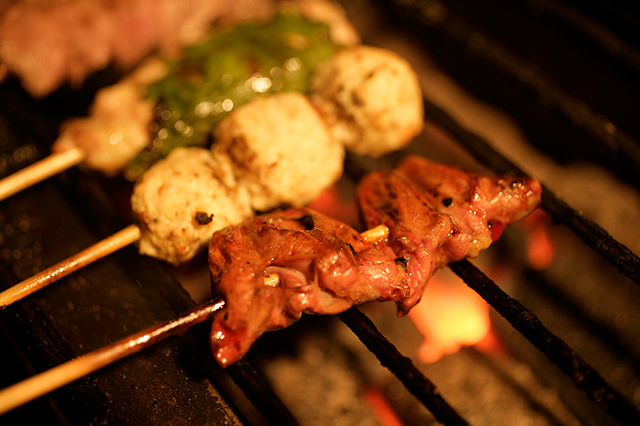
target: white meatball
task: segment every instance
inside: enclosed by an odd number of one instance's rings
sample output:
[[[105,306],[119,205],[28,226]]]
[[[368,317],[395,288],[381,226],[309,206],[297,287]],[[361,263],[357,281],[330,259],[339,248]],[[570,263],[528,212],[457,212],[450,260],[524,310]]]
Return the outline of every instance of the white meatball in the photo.
[[[247,190],[236,181],[228,163],[215,160],[209,150],[201,148],[176,148],[165,158],[150,168],[135,186],[131,200],[132,209],[139,223],[142,233],[139,243],[139,253],[158,258],[174,264],[179,264],[190,260],[201,248],[206,246],[215,231],[240,222],[253,214]]]
[[[108,176],[116,175],[137,156],[140,151],[150,143],[151,135],[149,127],[153,119],[153,109],[156,103],[143,97],[144,86],[163,77],[166,73],[166,65],[158,60],[149,60],[129,76],[118,83],[99,90],[91,106],[89,117],[69,119],[63,126],[60,135],[52,147],[52,152],[62,152],[77,147],[81,149],[85,156],[83,164],[92,169],[99,171]]]
[[[249,189],[254,210],[262,211],[283,205],[292,206],[302,206],[313,200],[324,190],[338,180],[342,173],[344,154],[344,146],[333,138],[323,119],[305,95],[299,93],[290,92],[257,98],[235,110],[222,121],[214,132],[215,140],[212,148],[215,158],[230,158],[236,175]]]
[[[395,53],[384,49],[368,46],[357,46],[338,51],[315,70],[311,83],[311,98],[326,118],[335,137],[346,145],[347,149],[362,155],[380,156],[404,146],[423,129],[423,106],[422,93],[417,76],[407,61]]]

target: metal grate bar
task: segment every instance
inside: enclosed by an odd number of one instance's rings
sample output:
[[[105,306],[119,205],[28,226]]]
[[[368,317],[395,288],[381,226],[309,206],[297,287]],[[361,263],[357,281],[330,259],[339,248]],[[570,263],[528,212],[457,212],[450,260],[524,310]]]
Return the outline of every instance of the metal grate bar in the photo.
[[[542,206],[551,216],[555,223],[562,223],[568,227],[588,245],[597,251],[622,273],[640,285],[640,258],[625,246],[616,240],[597,224],[585,218],[578,212],[559,199],[549,190],[543,186]],[[462,127],[445,112],[425,99],[425,115],[445,129],[477,159],[499,173],[514,173],[524,176],[524,172],[494,149],[483,139]]]
[[[289,409],[279,398],[272,389],[262,378],[251,364],[247,360],[243,358],[235,364],[228,367],[226,372],[258,410],[271,424],[276,424],[284,426],[295,426],[299,424]]]
[[[543,11],[559,18],[581,30],[586,35],[608,52],[612,57],[620,59],[636,69],[640,73],[640,53],[628,43],[599,23],[591,19],[587,16],[561,1],[547,0],[540,3]],[[606,9],[609,14],[617,17],[617,20],[624,19],[625,16],[629,16],[626,10],[622,10],[615,5],[608,2],[604,2],[599,6]]]
[[[512,298],[502,290],[482,272],[466,260],[448,265],[458,275],[518,331],[548,357],[551,362],[555,364],[593,401],[600,406],[613,417],[627,424],[640,424],[640,413],[625,397],[612,387],[581,357],[577,354],[563,341],[548,330],[540,321],[535,314],[527,309],[518,301]]]
[[[442,397],[433,383],[427,378],[422,373],[413,363],[410,359],[402,355],[392,343],[388,341],[384,335],[378,331],[376,327],[370,319],[355,307],[339,314],[340,319],[345,323],[371,352],[375,354],[379,361],[399,378],[411,393],[419,399],[422,403],[441,423],[449,425],[464,425],[468,424]]]
[[[483,33],[483,48],[475,54],[496,71],[503,74],[516,84],[528,90],[535,95],[537,99],[544,99],[544,103],[548,108],[556,111],[577,129],[581,129],[598,143],[600,149],[609,153],[618,163],[618,168],[623,168],[626,176],[637,177],[636,170],[640,170],[640,147],[635,139],[616,125],[615,121],[593,110],[590,105],[570,94],[547,77],[532,63],[519,57],[498,41],[493,40]],[[395,0],[391,2],[397,14],[419,26],[421,30],[431,29],[454,45],[464,49],[478,30],[470,26],[465,19],[450,12],[444,1],[441,5],[444,11],[438,17],[437,22],[430,22],[429,14],[434,2],[427,0],[423,1],[405,2]]]

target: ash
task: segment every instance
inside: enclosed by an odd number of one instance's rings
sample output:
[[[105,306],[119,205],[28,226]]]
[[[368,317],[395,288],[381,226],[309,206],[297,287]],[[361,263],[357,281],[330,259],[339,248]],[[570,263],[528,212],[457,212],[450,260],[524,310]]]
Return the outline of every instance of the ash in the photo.
[[[264,372],[277,394],[290,409],[302,425],[325,425],[328,421],[336,425],[388,425],[377,417],[380,407],[369,405],[364,396],[366,391],[376,390],[383,396],[400,425],[422,425],[439,424],[428,410],[417,401],[394,375],[380,365],[375,356],[366,349],[344,324],[332,317],[313,318],[322,326],[295,330],[296,342],[292,351],[273,355],[264,362]],[[563,404],[555,390],[542,384],[530,367],[505,351],[497,354],[487,354],[468,347],[431,364],[421,364],[417,359],[417,351],[424,338],[408,318],[396,318],[394,304],[370,304],[360,307],[376,324],[379,329],[405,356],[409,356],[431,381],[435,383],[445,400],[472,425],[504,425],[508,424],[529,425],[579,425],[580,423]]]

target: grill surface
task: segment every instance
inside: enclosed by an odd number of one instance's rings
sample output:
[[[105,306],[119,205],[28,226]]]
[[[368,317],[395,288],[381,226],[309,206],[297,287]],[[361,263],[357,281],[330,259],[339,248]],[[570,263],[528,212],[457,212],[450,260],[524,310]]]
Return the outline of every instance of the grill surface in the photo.
[[[631,112],[637,97],[637,47],[630,42],[638,31],[636,10],[592,2],[579,11],[569,2],[483,2],[481,7],[452,1],[357,2],[346,5],[367,41],[400,50],[421,69],[426,52],[467,90],[512,114],[529,142],[567,167],[577,161],[595,161],[638,189],[638,125]],[[34,421],[65,424],[116,423],[139,424],[226,424],[297,423],[290,411],[262,378],[265,363],[296,344],[278,339],[303,339],[315,326],[303,325],[263,339],[243,362],[222,373],[213,363],[206,344],[207,325],[198,326],[184,336],[165,342],[6,415],[2,420],[8,424]],[[1,312],[2,338],[6,366],[2,376],[3,386],[178,314],[195,305],[176,278],[186,274],[137,255],[134,248],[128,248]],[[128,184],[72,170],[1,203],[0,271],[7,287],[101,239],[128,224]],[[538,322],[535,314],[521,309],[480,272],[464,261],[452,269],[487,299],[494,308],[549,356],[587,396],[554,381],[554,367],[537,367],[540,362],[515,343],[512,350],[539,372],[542,382],[558,387],[566,404],[583,423],[638,420],[639,386],[637,341],[638,328],[614,326],[606,318],[594,317],[576,295],[579,277],[559,288],[552,274],[528,273],[526,282],[549,285],[546,297],[584,318],[590,333],[605,337],[606,350],[613,348],[626,367],[598,367],[595,371]],[[477,129],[464,106],[459,109],[430,86],[428,69],[425,77],[427,132],[410,148],[434,159],[503,172],[522,170],[539,175],[533,158],[520,156],[520,149],[488,137],[490,144],[473,132],[484,133],[482,124]],[[46,154],[59,124],[66,116],[80,114],[89,103],[91,91],[75,92],[64,90],[42,101],[31,100],[12,82],[2,87],[1,152],[6,174]],[[592,247],[623,274],[605,272],[606,281],[594,284],[628,293],[631,299],[640,299],[637,247],[628,244],[636,230],[610,235],[556,198],[558,182],[547,182],[543,205],[557,223],[561,223],[583,240],[575,243]],[[432,384],[383,341],[378,341],[369,322],[353,309],[340,318],[407,383],[407,387],[443,423],[460,424],[475,414],[455,408],[464,404],[435,391]],[[357,178],[363,171],[391,165],[399,155],[393,155],[381,162],[352,157],[347,164],[350,176]],[[112,81],[115,75],[106,72],[94,78],[94,87]],[[423,413],[402,420],[410,424],[433,418]],[[545,415],[547,424],[566,423],[555,413]],[[640,315],[637,308],[626,314],[628,326]],[[635,379],[619,380],[620,369],[633,372]],[[464,148],[432,142],[452,138]],[[527,297],[528,290],[515,286],[516,297]],[[532,403],[534,412],[546,410]],[[204,268],[203,258],[193,263]],[[612,376],[616,386],[606,384]]]

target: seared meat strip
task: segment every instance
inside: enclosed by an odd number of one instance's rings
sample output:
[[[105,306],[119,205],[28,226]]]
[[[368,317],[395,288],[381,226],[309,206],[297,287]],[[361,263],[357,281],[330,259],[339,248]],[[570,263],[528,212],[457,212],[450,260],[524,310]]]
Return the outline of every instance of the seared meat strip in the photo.
[[[233,363],[247,352],[253,342],[265,331],[285,327],[299,319],[302,313],[333,314],[342,312],[355,304],[377,299],[399,301],[405,298],[404,279],[404,267],[395,262],[393,254],[385,247],[378,248],[373,243],[366,243],[357,231],[338,221],[307,208],[298,208],[251,218],[239,225],[215,232],[209,247],[210,269],[214,288],[224,296],[226,307],[213,321],[210,342],[217,361],[223,366]],[[265,284],[265,275],[279,274],[279,283],[274,286]]]
[[[497,239],[506,225],[522,219],[534,210],[540,204],[541,184],[534,178],[527,178],[504,176],[488,176],[476,173],[470,173],[461,169],[436,163],[416,155],[410,155],[396,169],[416,183],[439,211],[450,214],[459,219],[465,218],[469,227],[477,232],[488,223],[493,235],[493,240]],[[465,214],[470,209],[474,215]]]
[[[376,243],[368,242],[353,229],[338,221],[306,208],[299,208],[256,217],[215,233],[208,248],[213,287],[226,299],[226,307],[213,321],[210,339],[212,350],[220,365],[225,366],[236,361],[248,351],[252,343],[265,331],[285,327],[300,318],[302,313],[337,314],[356,304],[374,300],[397,302],[399,315],[403,315],[418,302],[430,277],[447,263],[475,256],[492,242],[490,222],[497,221],[508,223],[532,211],[540,201],[540,184],[534,179],[491,178],[467,173],[410,157],[398,170],[371,173],[361,180],[358,195],[365,221],[369,228],[384,223],[390,231],[387,239]],[[279,274],[279,283],[270,286],[264,278],[271,274]],[[428,177],[431,172],[437,174],[438,183]]]
[[[504,226],[520,219],[532,212],[540,204],[541,184],[534,178],[516,178],[505,176],[485,176],[438,164],[417,156],[408,156],[395,171],[382,171],[369,174],[362,179],[358,188],[358,197],[364,221],[368,227],[384,224],[390,229],[390,235],[387,241],[379,244],[386,245],[407,264],[407,282],[412,294],[398,304],[399,314],[404,314],[419,301],[426,285],[433,273],[447,264],[469,257],[474,258],[499,236]]]

